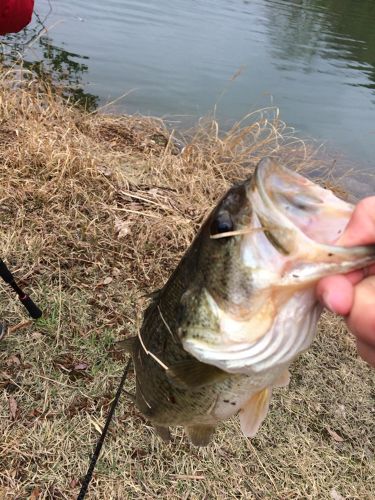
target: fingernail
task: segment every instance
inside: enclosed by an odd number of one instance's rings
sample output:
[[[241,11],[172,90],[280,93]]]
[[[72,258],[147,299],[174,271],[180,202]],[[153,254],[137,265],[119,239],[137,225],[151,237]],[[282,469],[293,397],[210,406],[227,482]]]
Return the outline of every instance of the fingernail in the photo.
[[[332,294],[329,293],[331,292],[326,292],[322,295],[322,299],[325,306],[328,309],[332,312],[336,312],[335,309],[332,304],[333,304],[332,299]]]

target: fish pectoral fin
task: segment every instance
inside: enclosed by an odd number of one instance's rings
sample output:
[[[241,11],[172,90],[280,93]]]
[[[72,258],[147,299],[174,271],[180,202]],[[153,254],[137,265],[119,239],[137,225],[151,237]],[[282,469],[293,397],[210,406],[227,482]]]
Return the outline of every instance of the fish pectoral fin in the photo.
[[[192,425],[190,426],[185,426],[185,430],[192,444],[196,446],[206,446],[208,445],[215,430],[215,425]]]
[[[137,341],[137,336],[133,336],[122,340],[115,343],[114,347],[116,351],[124,351],[132,355],[134,350],[134,347]]]
[[[215,366],[206,364],[194,359],[180,361],[170,366],[166,373],[171,382],[178,387],[194,389],[215,383],[228,377],[228,374]]]
[[[271,395],[272,392],[270,388],[266,388],[251,397],[240,410],[239,415],[242,433],[247,437],[254,437],[268,412]]]
[[[155,425],[154,428],[155,432],[160,436],[163,441],[167,443],[171,441],[171,436],[170,431],[168,427],[166,427]]]
[[[289,370],[285,370],[275,382],[273,385],[275,387],[285,387],[289,385],[290,380],[291,376]]]

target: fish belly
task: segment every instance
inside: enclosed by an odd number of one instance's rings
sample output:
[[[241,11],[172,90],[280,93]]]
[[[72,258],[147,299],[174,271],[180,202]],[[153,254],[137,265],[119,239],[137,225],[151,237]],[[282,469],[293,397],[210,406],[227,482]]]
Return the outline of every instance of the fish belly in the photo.
[[[217,420],[224,420],[238,413],[254,394],[258,393],[267,387],[271,388],[278,384],[278,381],[287,368],[282,367],[282,369],[275,371],[271,371],[267,373],[258,374],[233,378],[225,385],[219,395],[212,413]]]

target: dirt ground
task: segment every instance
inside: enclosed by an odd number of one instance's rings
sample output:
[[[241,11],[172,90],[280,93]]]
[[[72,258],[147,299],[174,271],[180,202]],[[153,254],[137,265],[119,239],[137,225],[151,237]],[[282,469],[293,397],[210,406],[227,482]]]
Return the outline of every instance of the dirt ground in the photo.
[[[16,74],[2,74],[0,85],[0,240],[1,256],[44,312],[43,319],[31,322],[10,290],[0,283],[0,317],[10,323],[11,331],[0,343],[0,499],[75,499],[127,359],[114,350],[115,341],[136,333],[148,293],[162,285],[186,249],[205,215],[231,183],[246,176],[263,155],[276,154],[290,167],[323,173],[312,147],[293,137],[293,131],[280,121],[275,110],[264,110],[247,117],[228,132],[221,133],[215,119],[206,119],[186,135],[183,151],[160,121],[145,118],[84,113],[68,105],[41,84]],[[216,498],[275,499],[375,499],[375,381],[374,372],[357,357],[354,344],[340,319],[325,313],[314,346],[293,365],[290,387],[275,390],[270,412],[255,439],[249,441],[242,436],[236,418],[222,424],[208,448],[198,449],[189,444],[181,429],[174,429],[172,442],[164,445],[125,395],[121,399],[87,497],[94,499],[212,499]],[[130,374],[126,388],[131,391],[135,380]],[[325,183],[333,183],[329,164]]]

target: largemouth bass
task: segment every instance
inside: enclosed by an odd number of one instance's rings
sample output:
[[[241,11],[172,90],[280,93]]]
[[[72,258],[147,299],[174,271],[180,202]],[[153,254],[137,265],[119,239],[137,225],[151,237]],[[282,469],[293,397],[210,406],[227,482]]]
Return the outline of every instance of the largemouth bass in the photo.
[[[124,342],[132,355],[136,376],[135,402],[139,409],[165,439],[169,436],[169,426],[183,425],[193,445],[207,445],[218,422],[238,413],[244,436],[253,437],[267,414],[273,387],[287,385],[289,381],[289,366],[297,356],[307,349],[313,340],[322,308],[315,298],[314,287],[319,279],[327,275],[354,270],[375,261],[375,246],[338,247],[333,245],[345,228],[354,207],[338,198],[330,191],[267,158],[259,163],[252,177],[230,189],[212,212],[170,278],[146,310],[139,335]]]

